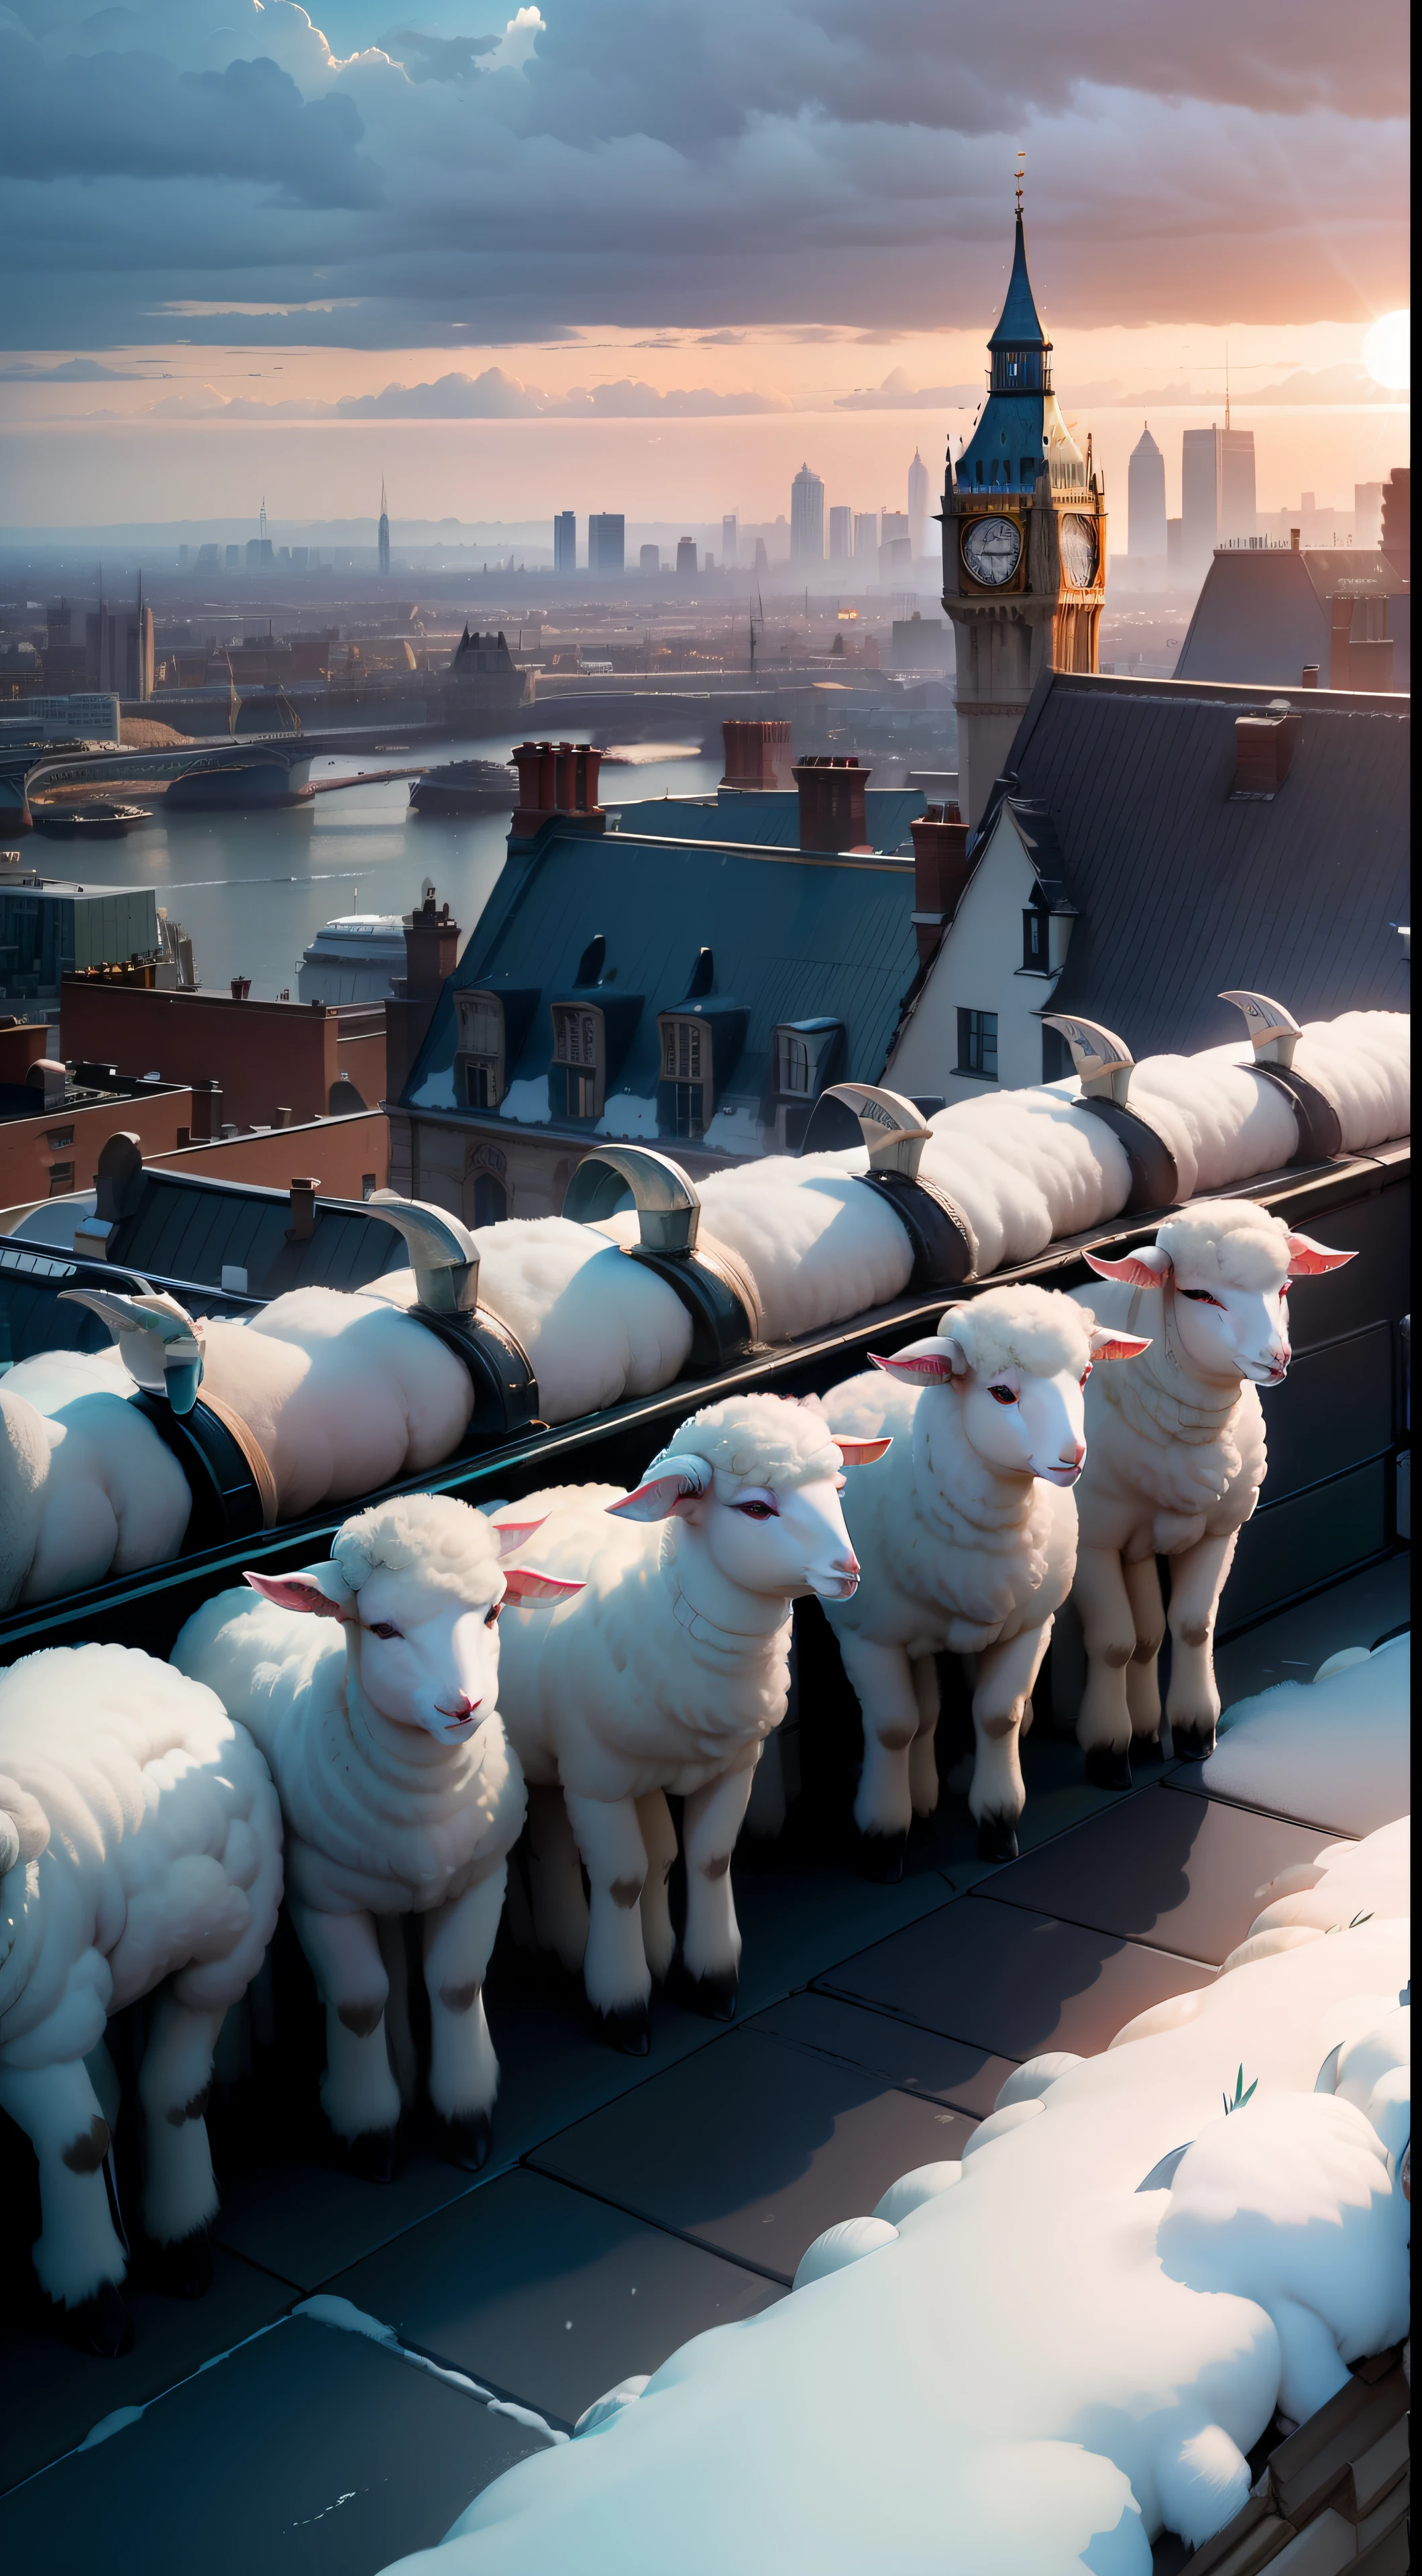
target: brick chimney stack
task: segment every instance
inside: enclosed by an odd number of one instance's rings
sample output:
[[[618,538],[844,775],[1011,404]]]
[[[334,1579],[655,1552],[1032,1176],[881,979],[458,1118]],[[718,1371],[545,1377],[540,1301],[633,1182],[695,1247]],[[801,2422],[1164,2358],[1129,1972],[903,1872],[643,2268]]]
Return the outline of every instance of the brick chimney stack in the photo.
[[[448,902],[436,908],[434,888],[427,884],[421,906],[404,919],[407,960],[404,997],[409,1001],[434,1003],[457,962],[460,936],[459,925],[451,920]]]
[[[870,772],[855,755],[806,755],[791,771],[799,793],[799,846],[802,851],[834,852],[867,851],[872,847],[866,821],[866,790]]]
[[[778,789],[791,766],[791,726],[788,719],[724,719],[722,723],[725,763],[722,785],[744,789]]]
[[[527,741],[515,747],[511,756],[518,769],[520,783],[519,804],[512,821],[511,838],[532,838],[556,813],[599,822],[604,818],[598,801],[599,773],[603,752],[592,744],[544,741]]]
[[[922,816],[910,825],[915,857],[915,903],[913,915],[920,965],[928,963],[959,903],[968,876],[967,851],[968,827],[963,823],[957,802],[930,803]]]

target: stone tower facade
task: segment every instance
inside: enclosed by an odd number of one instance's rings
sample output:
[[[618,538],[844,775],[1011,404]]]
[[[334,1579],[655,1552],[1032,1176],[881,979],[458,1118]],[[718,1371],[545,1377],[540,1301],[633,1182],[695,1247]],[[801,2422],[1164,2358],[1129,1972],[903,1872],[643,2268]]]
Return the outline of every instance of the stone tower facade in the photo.
[[[1100,620],[1104,599],[1107,527],[1103,480],[1071,436],[1051,386],[1051,346],[1039,321],[1028,277],[1019,192],[1012,273],[1002,316],[990,341],[991,385],[969,440],[957,462],[949,452],[942,512],[944,607],[956,631],[960,804],[970,824],[980,819],[1038,678],[1046,669],[1097,670]]]

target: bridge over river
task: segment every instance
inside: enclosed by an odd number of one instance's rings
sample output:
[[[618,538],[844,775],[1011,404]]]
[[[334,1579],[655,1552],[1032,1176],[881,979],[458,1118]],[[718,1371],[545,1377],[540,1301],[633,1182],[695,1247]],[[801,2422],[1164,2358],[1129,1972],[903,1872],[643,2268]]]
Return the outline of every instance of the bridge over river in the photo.
[[[176,811],[240,812],[290,806],[335,789],[424,774],[425,761],[319,780],[310,777],[314,762],[386,748],[404,750],[407,744],[388,742],[388,729],[364,728],[315,734],[229,735],[149,749],[88,750],[74,745],[35,747],[0,755],[0,832],[24,833],[33,827],[32,801],[59,790],[153,783]],[[421,727],[406,730],[435,737],[443,728]]]

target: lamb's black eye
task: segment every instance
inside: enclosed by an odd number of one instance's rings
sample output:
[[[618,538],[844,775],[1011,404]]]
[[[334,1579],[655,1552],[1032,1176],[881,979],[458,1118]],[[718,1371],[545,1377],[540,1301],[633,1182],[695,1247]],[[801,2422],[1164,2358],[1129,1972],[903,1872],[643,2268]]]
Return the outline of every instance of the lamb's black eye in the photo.
[[[757,1521],[776,1516],[772,1506],[762,1501],[750,1501],[733,1506],[745,1516]]]
[[[395,1626],[388,1622],[374,1622],[369,1624],[369,1634],[382,1640],[399,1639],[403,1633]]]
[[[992,1385],[988,1390],[994,1400],[1003,1405],[1011,1405],[1018,1402],[1017,1394],[1009,1387],[1004,1385]]]
[[[501,1603],[496,1603],[491,1605],[485,1616],[484,1625],[491,1629],[497,1624],[500,1613]]]
[[[1209,1292],[1201,1290],[1182,1290],[1181,1294],[1193,1302],[1200,1302],[1215,1306],[1219,1306],[1221,1302]]]

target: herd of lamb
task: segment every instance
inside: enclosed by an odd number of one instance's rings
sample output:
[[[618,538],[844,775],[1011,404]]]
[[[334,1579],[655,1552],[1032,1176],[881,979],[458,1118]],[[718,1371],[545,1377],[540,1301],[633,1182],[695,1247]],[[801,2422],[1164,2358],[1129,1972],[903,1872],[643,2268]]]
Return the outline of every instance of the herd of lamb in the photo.
[[[1345,1261],[1244,1199],[1196,1197],[1089,1291],[989,1288],[948,1308],[935,1332],[818,1401],[741,1394],[691,1415],[633,1489],[559,1486],[482,1514],[447,1498],[410,1494],[363,1510],[341,1527],[328,1561],[217,1595],[186,1623],[167,1666],[120,1646],[35,1654],[0,1676],[0,2104],[34,2145],[42,2195],[37,2274],[79,2341],[114,2352],[130,2337],[110,2144],[119,2090],[103,2044],[110,2012],[155,1997],[139,2092],[145,2124],[144,2260],[172,2287],[203,2287],[215,2193],[203,2121],[218,2030],[264,1960],[283,1890],[326,2015],[324,2112],[353,2171],[384,2178],[416,2077],[405,2005],[403,1917],[420,1917],[431,2036],[426,2089],[444,2153],[472,2170],[487,2156],[498,2073],[481,1997],[516,1842],[528,1822],[528,1895],[511,1926],[579,1974],[607,2038],[644,2054],[652,1989],[676,1964],[667,1882],[677,1849],[669,1798],[680,1799],[688,1897],[679,1968],[690,2000],[717,2017],[734,2011],[740,1946],[729,1868],[759,1758],[787,1709],[792,1602],[820,1599],[863,1712],[865,1756],[856,1814],[871,1869],[893,1872],[913,1816],[936,1803],[937,1654],[974,1656],[972,1813],[987,1857],[1010,1856],[1024,1799],[1018,1745],[1055,1612],[1076,1586],[1089,1664],[1080,1733],[1094,1780],[1128,1786],[1131,1739],[1160,1732],[1155,1664],[1165,1628],[1154,1559],[1171,1558],[1172,1675],[1165,1710],[1178,1742],[1208,1752],[1219,1710],[1210,1649],[1221,1586],[1265,1472],[1260,1388],[1287,1370],[1289,1283]],[[0,1573],[11,1601],[149,1562],[180,1543],[179,1501],[146,1457],[175,1462],[123,1387],[204,1384],[261,1446],[287,1517],[437,1462],[461,1436],[471,1399],[464,1365],[408,1314],[410,1275],[358,1297],[299,1290],[243,1324],[195,1324],[168,1300],[115,1300],[117,1352],[22,1363],[0,1393]],[[532,1351],[548,1418],[565,1418],[679,1374],[691,1325],[673,1292],[595,1229],[554,1220],[491,1228],[478,1243],[491,1303]],[[900,1222],[844,1155],[718,1174],[702,1194],[715,1233],[751,1278],[765,1336],[780,1339],[900,1294],[911,1263]],[[1130,1179],[1113,1132],[1049,1090],[973,1104],[936,1122],[933,1144],[988,1272],[1123,1204]],[[1158,1070],[1151,1103],[1185,1178],[1211,1187],[1288,1160],[1289,1102],[1226,1052],[1193,1062],[1187,1106]],[[1356,1147],[1398,1130],[1392,1023],[1373,1013],[1306,1036]]]

